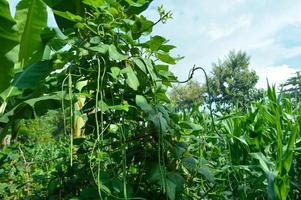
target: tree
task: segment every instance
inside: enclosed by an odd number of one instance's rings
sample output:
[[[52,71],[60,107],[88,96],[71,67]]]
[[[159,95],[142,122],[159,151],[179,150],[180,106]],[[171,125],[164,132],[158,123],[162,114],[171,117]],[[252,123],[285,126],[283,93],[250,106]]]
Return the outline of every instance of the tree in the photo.
[[[298,102],[300,100],[301,92],[301,71],[295,73],[295,76],[292,77],[288,79],[282,84],[280,86],[281,91],[288,97],[293,98]]]
[[[178,109],[182,110],[183,109],[191,110],[191,109],[195,104],[203,101],[203,99],[202,95],[205,91],[206,88],[200,85],[197,81],[191,80],[184,85],[179,85],[175,87],[174,86],[172,90],[170,93],[170,97],[172,101],[176,104]]]
[[[250,58],[245,52],[239,51],[230,51],[224,60],[219,60],[218,63],[213,63],[213,69],[212,76],[208,79],[212,97],[212,101],[215,102],[218,108],[226,110],[230,107],[236,105],[240,108],[245,108],[243,107],[254,99],[254,95],[255,86],[257,82],[259,77],[257,76],[255,71],[249,69]]]

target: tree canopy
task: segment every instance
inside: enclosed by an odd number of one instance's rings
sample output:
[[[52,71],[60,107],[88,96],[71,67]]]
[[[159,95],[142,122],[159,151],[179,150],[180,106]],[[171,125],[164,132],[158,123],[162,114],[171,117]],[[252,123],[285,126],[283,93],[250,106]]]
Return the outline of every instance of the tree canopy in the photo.
[[[216,63],[213,64],[213,69],[212,74],[209,78],[209,84],[213,98],[213,101],[220,107],[225,109],[231,106],[236,105],[240,107],[244,107],[247,104],[254,99],[254,95],[255,86],[259,78],[254,70],[249,69],[250,62],[250,58],[245,52],[241,51],[230,51],[224,60],[220,60]]]
[[[301,96],[301,71],[299,71],[295,73],[296,74],[285,81],[285,82],[280,85],[280,90],[288,97],[293,98],[297,101],[300,100]]]
[[[172,101],[176,104],[178,109],[182,110],[185,109],[189,110],[196,104],[204,101],[203,95],[206,89],[205,87],[200,85],[201,84],[194,80],[191,80],[184,85],[180,85],[173,87],[172,91],[170,93],[170,97]]]

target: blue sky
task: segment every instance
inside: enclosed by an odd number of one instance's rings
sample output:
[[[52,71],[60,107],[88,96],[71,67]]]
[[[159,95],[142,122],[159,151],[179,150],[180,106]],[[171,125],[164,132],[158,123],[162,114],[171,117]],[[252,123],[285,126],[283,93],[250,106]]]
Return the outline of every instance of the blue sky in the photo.
[[[156,6],[163,5],[165,9],[173,12],[173,19],[166,24],[155,27],[155,34],[159,34],[169,38],[171,43],[175,44],[178,48],[173,52],[186,57],[172,69],[179,78],[184,79],[187,75],[188,71],[194,64],[204,66],[210,71],[212,63],[225,56],[231,50],[242,50],[247,52],[251,57],[251,68],[255,70],[260,78],[257,86],[266,88],[266,77],[270,82],[278,84],[288,78],[297,70],[301,70],[301,0],[191,0],[187,1],[181,0],[155,0],[151,7],[147,13],[148,17],[156,18]],[[196,79],[201,82],[204,79],[201,74],[197,74]]]
[[[266,77],[272,83],[279,83],[285,80],[289,77],[296,71],[301,69],[301,0],[188,0],[154,0],[148,11],[143,14],[155,20],[158,18],[157,10],[157,6],[163,5],[165,9],[173,11],[173,19],[166,24],[160,24],[155,27],[153,35],[158,34],[163,36],[169,39],[171,43],[178,47],[173,53],[186,57],[171,69],[181,80],[187,77],[189,69],[195,64],[199,66],[205,66],[208,71],[210,71],[212,63],[225,56],[231,50],[242,50],[247,52],[251,57],[251,68],[255,70],[261,79],[256,86],[266,88]],[[195,79],[201,82],[204,80],[202,73],[197,73]],[[12,10],[18,0],[9,0],[12,5]],[[54,24],[53,16],[50,14],[49,23]]]

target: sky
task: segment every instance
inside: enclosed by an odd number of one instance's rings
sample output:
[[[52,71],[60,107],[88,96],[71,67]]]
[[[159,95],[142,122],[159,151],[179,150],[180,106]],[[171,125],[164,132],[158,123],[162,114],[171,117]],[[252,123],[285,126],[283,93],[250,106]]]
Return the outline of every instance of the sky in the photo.
[[[294,72],[301,70],[301,0],[188,0],[155,0],[146,14],[146,15],[154,19],[158,19],[157,6],[163,5],[166,11],[172,11],[173,15],[173,19],[166,24],[161,24],[154,28],[154,34],[159,34],[169,39],[171,43],[178,46],[174,53],[185,57],[172,69],[179,79],[186,79],[189,69],[194,65],[203,66],[210,72],[212,64],[225,57],[230,50],[241,50],[247,52],[251,57],[250,64],[250,68],[256,71],[260,79],[257,85],[260,88],[266,88],[266,78],[271,83],[279,84],[292,76]],[[201,73],[200,73],[196,75],[195,79],[201,82],[205,79]]]
[[[147,11],[142,14],[154,20],[158,19],[157,7],[163,5],[165,10],[173,12],[173,19],[164,24],[159,24],[154,27],[153,35],[161,35],[170,40],[170,43],[178,46],[173,52],[174,55],[184,56],[184,58],[175,65],[172,70],[179,79],[183,80],[187,78],[189,70],[193,65],[202,66],[210,73],[212,67],[212,63],[224,58],[230,50],[241,50],[247,52],[251,57],[250,68],[256,71],[260,79],[257,85],[258,88],[266,88],[266,80],[277,85],[293,75],[294,72],[301,70],[301,0],[188,0],[154,0]],[[195,81],[204,82],[204,77],[200,72],[195,74]],[[10,0],[12,13],[18,0]],[[54,24],[53,14],[50,14],[49,21],[49,25]]]

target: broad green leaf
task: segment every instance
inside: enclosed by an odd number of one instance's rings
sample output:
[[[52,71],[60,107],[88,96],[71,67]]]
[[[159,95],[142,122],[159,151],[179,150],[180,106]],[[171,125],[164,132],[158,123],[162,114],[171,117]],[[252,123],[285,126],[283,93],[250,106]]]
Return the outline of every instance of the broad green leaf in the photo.
[[[164,37],[156,35],[156,36],[151,37],[151,39],[145,43],[141,45],[144,46],[149,47],[152,51],[156,51],[155,52],[159,50],[162,45],[168,41],[164,38]]]
[[[99,101],[98,102],[98,108],[101,110],[99,111],[105,112],[109,110],[109,106],[103,101],[101,100]]]
[[[161,50],[167,53],[171,51],[170,50],[174,49],[175,48],[177,47],[173,45],[163,45],[161,46],[160,46],[159,50]]]
[[[201,168],[197,169],[197,172],[202,175],[209,181],[213,183],[215,182],[215,178],[214,177],[208,168],[204,167],[199,167]]]
[[[93,51],[95,51],[99,53],[104,54],[108,53],[109,54],[109,58],[114,61],[120,61],[124,60],[128,58],[129,57],[118,52],[117,47],[113,45],[102,44],[100,45],[99,45],[87,48]],[[97,42],[95,38],[93,42]]]
[[[41,38],[41,33],[43,29],[47,26],[47,12],[46,5],[40,0],[23,0],[17,5],[16,10],[15,19],[17,23],[19,33],[21,36],[19,56],[19,62],[21,62],[21,67],[39,60],[42,58],[45,44],[42,43]]]
[[[106,0],[83,0],[83,3],[87,5],[89,5],[95,8],[98,8],[104,5],[105,1]]]
[[[136,65],[137,67],[138,65],[138,68],[146,74],[147,74],[146,66],[145,66],[144,62],[140,59],[136,57],[135,58],[134,56],[133,61]]]
[[[0,93],[6,89],[8,87],[11,80],[13,76],[13,71],[14,65],[17,60],[18,51],[17,50],[17,46],[19,43],[19,36],[16,27],[16,23],[12,17],[11,18],[8,2],[5,0],[0,0],[0,39],[1,43],[0,54]]]
[[[198,124],[193,123],[188,121],[185,121],[181,123],[182,127],[184,128],[188,128],[193,130],[194,131],[198,131],[202,130],[202,126]]]
[[[13,116],[15,112],[15,110],[19,108],[21,106],[25,104],[29,105],[33,110],[35,108],[35,104],[42,101],[53,100],[61,101],[62,97],[60,93],[61,93],[60,91],[59,93],[50,95],[46,95],[41,97],[33,98],[20,103],[21,104],[18,104],[13,108],[4,114],[5,115],[0,116],[0,122],[3,123],[7,123],[9,122],[9,118]],[[0,113],[1,115],[1,111]]]
[[[113,78],[116,79],[117,79],[118,75],[119,77],[120,71],[121,71],[119,67],[111,67],[111,73],[110,73]]]
[[[171,55],[158,53],[157,52],[156,56],[160,61],[170,64],[176,64],[176,63],[175,59],[170,56]]]
[[[3,123],[8,123],[9,121],[9,117],[10,117],[14,115],[14,111],[16,110],[18,106],[15,106],[14,108],[4,114],[3,115],[4,111],[4,110],[1,111],[0,109],[0,122]]]
[[[156,98],[160,101],[165,101],[163,102],[170,103],[171,102],[169,98],[166,94],[167,93],[161,92],[157,93],[155,93]]]
[[[88,48],[91,50],[102,54],[106,54],[108,52],[109,46],[105,44],[100,45],[91,47]]]
[[[128,1],[130,6],[127,10],[126,12],[132,15],[135,14],[137,15],[141,13],[148,8],[148,7],[153,0],[126,0]]]
[[[62,95],[61,97],[60,93],[56,93],[58,94],[50,95],[46,95],[41,97],[33,98],[25,101],[23,102],[29,105],[30,105],[33,109],[35,105],[38,101],[39,102],[47,100],[55,100],[60,101],[62,99]]]
[[[54,12],[54,16],[57,24],[61,30],[68,30],[73,29],[76,22],[80,21],[80,18],[83,16],[84,12],[84,8],[83,4],[81,0],[43,0],[51,9],[59,12],[55,13]],[[69,15],[73,19],[67,19]]]
[[[99,36],[95,36],[91,38],[90,41],[91,44],[100,44],[101,42],[101,38]]]
[[[175,200],[176,196],[176,184],[170,180],[168,179],[166,179],[166,189],[167,195],[169,199],[170,200]]]
[[[197,169],[197,165],[196,160],[192,157],[187,157],[183,159],[182,160],[181,162],[184,167],[191,171],[196,171]]]
[[[126,80],[127,85],[134,90],[137,90],[140,84],[139,85],[139,81],[135,73],[131,67],[127,67],[124,69],[120,71],[123,73],[125,73],[127,77]]]
[[[47,60],[45,61],[40,61],[27,66],[23,71],[16,74],[12,83],[12,85],[18,88],[19,89],[32,89],[37,87],[41,81],[43,81],[50,73],[52,68],[51,61]]]
[[[42,81],[50,74],[52,67],[49,60],[45,61],[43,61],[37,62],[27,66],[23,71],[16,74],[11,85],[11,86],[1,93],[0,92],[0,97],[5,101],[10,97],[12,96],[19,95],[23,89],[33,89],[39,86],[40,82]]]
[[[183,177],[180,173],[176,172],[168,172],[167,175],[167,179],[173,182],[176,186],[176,191],[178,192],[182,192],[184,188],[185,179]]]
[[[155,65],[155,69],[158,71],[169,71],[169,66],[167,65]]]
[[[128,58],[128,56],[122,54],[118,52],[118,51],[115,45],[111,44],[111,46],[110,44],[108,49],[109,53],[109,56],[111,60],[119,61],[120,60],[124,60]]]
[[[146,113],[153,113],[153,109],[151,105],[149,104],[144,96],[140,95],[136,95],[135,99],[137,106],[138,106]]]
[[[135,0],[137,1],[129,0],[125,0],[129,5],[135,7],[139,7],[143,6],[146,2],[146,0]]]
[[[152,61],[151,59],[143,58],[143,60],[145,64],[147,70],[151,77],[153,81],[157,81],[158,79],[158,78],[154,70],[153,63],[152,65]]]
[[[161,177],[160,168],[159,164],[156,163],[151,169],[150,172],[150,181],[155,182],[160,181]]]
[[[5,102],[7,98],[18,95],[22,93],[22,91],[18,89],[18,88],[14,86],[11,86],[7,88],[7,89],[0,93],[0,96]],[[0,112],[1,114],[1,110]]]
[[[65,19],[75,22],[81,22],[83,20],[81,16],[77,15],[74,14],[68,11],[64,12],[56,10],[53,10],[53,13]]]
[[[138,17],[136,17],[135,23],[132,27],[132,36],[134,40],[135,40],[141,37],[142,34],[146,35],[152,32],[152,28],[154,24],[153,22],[147,19],[143,16],[142,15]]]
[[[111,109],[116,110],[127,111],[125,112],[129,111],[129,107],[131,107],[127,104],[119,104],[121,105],[116,105],[108,107]]]

